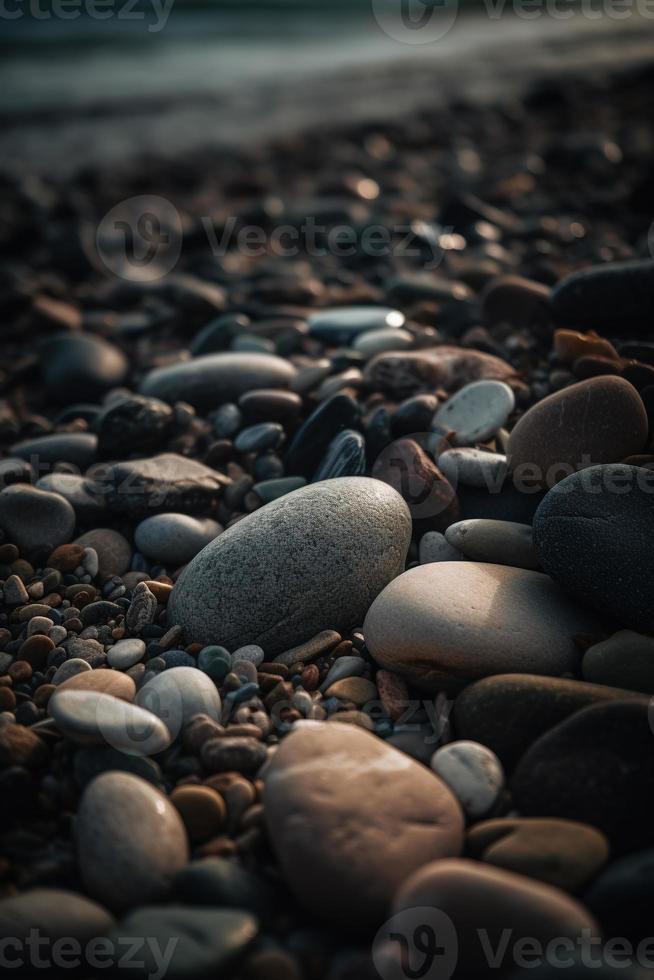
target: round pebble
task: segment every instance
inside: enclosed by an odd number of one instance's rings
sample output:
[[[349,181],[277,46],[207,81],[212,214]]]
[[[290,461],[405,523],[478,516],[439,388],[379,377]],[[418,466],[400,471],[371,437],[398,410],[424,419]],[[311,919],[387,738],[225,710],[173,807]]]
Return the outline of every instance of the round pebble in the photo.
[[[177,666],[163,671],[151,679],[140,689],[136,697],[136,704],[152,712],[163,721],[174,739],[181,733],[184,727],[194,715],[205,714],[217,722],[221,719],[221,699],[214,683],[202,670],[188,666]]]
[[[476,820],[488,813],[496,804],[504,786],[504,774],[501,764],[492,751],[477,742],[461,740],[446,745],[436,751],[431,760],[431,768],[450,787],[469,819]]]
[[[96,691],[60,689],[48,700],[48,712],[55,721],[59,730],[67,737],[82,744],[105,742],[121,751],[137,755],[154,755],[165,750],[171,743],[170,732],[159,718],[150,712],[116,697]]]
[[[166,513],[148,517],[137,525],[134,534],[135,543],[139,551],[151,559],[162,563],[176,565],[183,564],[191,560],[208,544],[223,531],[221,525],[209,518],[197,518],[184,514]]]
[[[119,641],[110,648],[107,653],[107,661],[111,667],[121,670],[126,670],[143,659],[146,649],[146,645],[143,640],[136,638],[126,638]]]
[[[506,384],[498,381],[482,380],[466,385],[453,395],[437,410],[432,422],[433,428],[454,432],[453,440],[456,445],[467,446],[490,439],[505,424],[515,405],[515,397],[511,388]]]

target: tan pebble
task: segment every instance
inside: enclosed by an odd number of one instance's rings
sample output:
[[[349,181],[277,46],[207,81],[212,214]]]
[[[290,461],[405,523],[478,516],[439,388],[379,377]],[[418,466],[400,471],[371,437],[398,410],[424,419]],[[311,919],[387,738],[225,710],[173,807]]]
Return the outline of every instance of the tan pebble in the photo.
[[[324,630],[317,634],[309,640],[276,656],[274,662],[290,666],[297,663],[306,663],[331,650],[341,642],[341,635],[334,630]]]
[[[229,837],[223,835],[212,839],[199,847],[197,851],[198,856],[205,857],[220,857],[227,858],[233,856],[237,850],[235,842]]]
[[[43,684],[35,691],[33,699],[36,706],[40,708],[46,708],[49,700],[52,695],[57,689],[55,685],[51,684]]]
[[[337,681],[329,687],[326,693],[326,697],[335,697],[345,701],[349,701],[360,707],[365,705],[374,700],[378,700],[378,693],[377,688],[373,682],[361,677],[348,677]]]
[[[166,604],[172,590],[172,585],[155,580],[149,580],[149,579],[144,581],[148,588],[156,598],[159,603]]]
[[[380,699],[385,710],[393,721],[397,721],[406,711],[409,704],[409,693],[407,685],[403,678],[393,672],[381,669],[376,673],[376,682]]]
[[[370,732],[374,731],[374,724],[370,716],[360,711],[352,710],[345,710],[347,711],[337,712],[331,715],[328,720],[332,722],[355,725],[364,729]]]
[[[593,356],[606,357],[613,360],[620,360],[620,357],[611,342],[601,337],[592,330],[586,334],[566,329],[559,329],[554,332],[554,350],[559,360],[563,363],[569,364],[584,356]]]
[[[8,674],[14,683],[26,683],[30,681],[33,673],[32,665],[28,661],[22,660],[17,660],[8,668]]]
[[[58,691],[69,690],[87,690],[105,693],[129,702],[133,701],[136,691],[136,686],[132,678],[119,671],[102,668],[94,670],[82,672],[66,680],[58,686]]]
[[[176,787],[170,795],[170,800],[180,813],[190,839],[192,843],[202,843],[216,836],[222,827],[226,817],[226,805],[221,796],[215,791],[206,786],[187,785]]]
[[[0,689],[0,711],[13,711],[16,706],[16,697],[11,687],[2,686]]]

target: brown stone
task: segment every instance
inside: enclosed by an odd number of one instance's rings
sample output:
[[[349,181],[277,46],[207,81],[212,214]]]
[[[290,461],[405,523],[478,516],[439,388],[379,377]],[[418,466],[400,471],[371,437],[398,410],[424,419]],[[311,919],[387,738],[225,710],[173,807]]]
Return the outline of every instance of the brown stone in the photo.
[[[607,358],[612,361],[620,361],[620,357],[611,342],[601,337],[593,331],[586,333],[565,329],[559,329],[554,332],[554,350],[559,360],[565,364],[572,364],[579,358],[587,356]]]
[[[606,837],[594,827],[574,821],[560,819],[506,818],[485,821],[474,826],[467,835],[466,850],[468,854],[486,863],[534,878],[573,893],[582,889],[599,871],[608,859],[609,847]]]
[[[391,443],[382,451],[373,465],[372,476],[392,486],[403,498],[409,507],[413,521],[422,521],[434,530],[443,531],[459,518],[459,505],[455,490],[433,460],[414,439],[402,438]]]
[[[45,667],[48,655],[54,648],[54,643],[50,638],[44,635],[33,635],[24,641],[20,647],[17,655],[18,659],[26,661],[36,670],[40,670]]]
[[[535,486],[552,486],[572,472],[597,464],[617,462],[630,455],[640,453],[646,446],[649,428],[647,414],[641,398],[633,386],[623,379],[609,376],[604,376],[580,382],[557,392],[539,402],[525,413],[511,432],[508,445],[509,462],[515,478]]]
[[[380,923],[397,888],[408,875],[428,861],[459,854],[462,846],[463,816],[458,803],[443,782],[433,772],[357,726],[314,722],[301,724],[283,740],[264,772],[264,803],[267,828],[286,880],[302,904],[316,914],[355,927]]]
[[[0,712],[4,711],[8,711],[10,712],[14,710],[16,706],[16,697],[10,686],[0,686]]]
[[[188,785],[176,787],[170,795],[170,800],[180,813],[191,843],[203,843],[217,835],[225,822],[226,814],[226,805],[219,793],[206,786]]]
[[[77,544],[64,544],[55,549],[50,555],[46,562],[47,566],[63,572],[71,572],[81,564],[84,551],[84,547]]]
[[[159,603],[166,604],[172,590],[172,585],[155,580],[146,580],[145,584],[151,593],[154,595]]]
[[[505,323],[524,328],[540,325],[551,319],[551,314],[548,307],[549,293],[548,287],[535,281],[512,275],[502,275],[492,280],[483,292],[481,301],[484,322],[490,325]]]
[[[103,668],[81,672],[67,679],[58,686],[58,691],[69,690],[88,690],[108,694],[129,702],[133,701],[136,691],[135,682],[126,674],[119,671]]]
[[[392,672],[381,669],[377,673],[375,678],[381,702],[392,721],[397,721],[407,710],[409,703],[409,693],[407,685],[403,678]]]
[[[47,747],[37,734],[27,727],[9,722],[5,724],[0,724],[0,766],[6,767],[13,766],[22,766],[30,769],[40,767],[47,762],[49,753]]]
[[[406,398],[421,391],[433,393],[434,389],[440,387],[451,393],[472,381],[490,379],[509,382],[518,378],[513,367],[498,357],[478,351],[452,346],[440,346],[417,351],[387,352],[379,354],[370,361],[364,372],[364,380],[371,388],[381,390],[398,400]]]
[[[378,700],[378,693],[375,684],[362,677],[355,676],[343,678],[333,683],[326,691],[326,697],[333,697],[350,702],[361,708],[372,701]]]
[[[305,663],[315,659],[321,655],[330,651],[341,642],[341,634],[334,630],[323,630],[307,641],[278,655],[273,662],[290,666],[297,663]]]

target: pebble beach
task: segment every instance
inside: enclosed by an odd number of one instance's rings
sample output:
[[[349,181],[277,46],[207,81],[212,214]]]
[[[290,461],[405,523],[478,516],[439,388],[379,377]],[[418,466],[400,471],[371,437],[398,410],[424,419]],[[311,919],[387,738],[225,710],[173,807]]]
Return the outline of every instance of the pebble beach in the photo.
[[[654,68],[641,62],[617,71],[546,77],[485,103],[463,97],[382,120],[319,125],[220,152],[208,147],[170,157],[91,164],[61,179],[7,171],[0,182],[3,342],[0,389],[0,959],[18,975],[233,980],[476,980],[486,977],[647,980],[653,971],[654,828],[654,558],[654,201],[652,191]],[[35,929],[43,940],[40,964],[27,940]]]

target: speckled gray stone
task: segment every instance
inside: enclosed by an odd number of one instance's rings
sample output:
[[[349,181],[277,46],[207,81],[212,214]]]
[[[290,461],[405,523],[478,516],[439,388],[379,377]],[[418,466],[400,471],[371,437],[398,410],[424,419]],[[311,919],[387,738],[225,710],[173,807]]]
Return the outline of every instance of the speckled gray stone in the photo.
[[[188,402],[197,408],[208,409],[227,402],[235,401],[247,391],[262,388],[288,388],[297,371],[290,362],[274,355],[262,353],[238,353],[230,352],[206,355],[150,371],[143,380],[140,389],[142,394],[156,397],[171,403],[180,400]]]
[[[76,519],[74,510],[69,502],[57,494],[38,489],[28,485],[16,483],[9,486],[0,492],[0,529],[5,532],[7,540],[17,545],[23,557],[29,560],[47,556],[58,546],[69,542],[73,535]]]
[[[580,653],[573,638],[577,634],[594,634],[602,631],[602,626],[592,614],[574,604],[548,576],[538,572],[501,565],[468,561],[430,563],[410,570],[388,585],[371,606],[364,623],[364,633],[370,653],[382,667],[406,676],[426,690],[438,691],[449,685],[495,674],[519,672],[555,676],[579,669]]]
[[[151,559],[167,564],[184,564],[196,556],[202,549],[222,531],[221,525],[209,518],[195,518],[187,514],[163,513],[145,519],[135,528],[134,539],[138,550]]]
[[[317,483],[288,494],[239,521],[208,546],[185,568],[172,592],[168,608],[170,622],[182,625],[188,642],[220,643],[231,649],[253,642],[261,645],[270,657],[307,640],[323,629],[344,630],[360,624],[371,603],[388,582],[402,571],[411,535],[411,518],[406,504],[395,490],[378,480],[350,476]]]
[[[173,877],[188,861],[188,841],[181,817],[165,796],[144,779],[126,772],[110,771],[97,776],[88,786],[83,795],[76,818],[75,829],[79,867],[85,885],[89,893],[113,909],[123,909],[165,899],[169,893]]]
[[[120,640],[107,651],[107,660],[110,666],[122,670],[126,670],[143,659],[146,649],[146,644],[142,639],[128,637]]]

